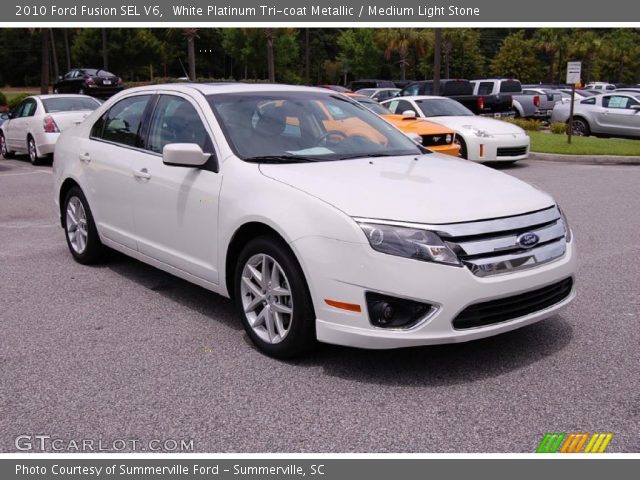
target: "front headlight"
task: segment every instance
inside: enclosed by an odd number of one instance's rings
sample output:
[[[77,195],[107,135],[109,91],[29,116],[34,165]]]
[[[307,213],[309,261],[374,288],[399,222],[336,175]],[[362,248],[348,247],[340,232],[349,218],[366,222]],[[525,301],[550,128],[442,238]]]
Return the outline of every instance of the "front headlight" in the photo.
[[[571,228],[570,227],[567,219],[564,213],[560,208],[558,205],[558,209],[560,213],[564,226],[565,230],[565,238],[567,243],[571,242],[572,236]]]
[[[485,130],[477,128],[471,125],[464,125],[463,128],[465,128],[471,131],[475,136],[485,138],[492,138],[491,134]]]
[[[445,138],[445,142],[448,144],[452,143],[453,137],[451,134],[447,134]]]
[[[380,252],[392,255],[424,261],[454,265],[462,265],[453,251],[446,245],[436,233],[425,230],[394,226],[368,223],[359,223],[373,249]]]

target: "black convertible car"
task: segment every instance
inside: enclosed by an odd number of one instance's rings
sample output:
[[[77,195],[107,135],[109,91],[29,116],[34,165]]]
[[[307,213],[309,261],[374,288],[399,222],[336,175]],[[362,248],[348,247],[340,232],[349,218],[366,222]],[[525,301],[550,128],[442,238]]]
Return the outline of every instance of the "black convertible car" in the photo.
[[[124,88],[121,78],[116,75],[105,70],[88,68],[78,68],[70,71],[60,78],[58,82],[54,85],[54,93],[75,93],[103,97],[108,97],[120,91]]]

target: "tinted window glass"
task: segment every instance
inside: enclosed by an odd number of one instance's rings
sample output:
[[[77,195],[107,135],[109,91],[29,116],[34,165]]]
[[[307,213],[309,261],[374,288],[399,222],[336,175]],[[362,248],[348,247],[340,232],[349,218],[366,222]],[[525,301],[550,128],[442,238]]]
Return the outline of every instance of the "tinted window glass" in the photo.
[[[517,93],[521,92],[522,88],[520,82],[516,80],[506,80],[501,82],[500,88],[500,92],[503,93]]]
[[[460,95],[473,95],[473,87],[469,81],[463,80],[448,80],[450,81],[441,82],[440,89],[441,95],[449,96]]]
[[[50,113],[68,111],[93,111],[101,104],[93,99],[79,96],[77,97],[70,97],[48,98],[42,100],[45,112]]]
[[[589,99],[581,101],[580,103],[583,104],[589,104],[594,105],[596,103],[596,99],[594,98],[589,98]]]
[[[418,84],[408,86],[403,92],[403,96],[413,96],[418,95],[420,87],[420,85]]]
[[[173,143],[194,143],[200,146],[204,153],[211,150],[208,134],[197,112],[191,103],[180,97],[168,95],[163,95],[158,102],[150,127],[147,148],[153,152],[162,153],[164,146]]]
[[[115,104],[92,128],[92,135],[105,140],[130,146],[141,147],[142,143],[140,135],[140,128],[143,115],[151,95],[143,95],[124,99]]]
[[[449,116],[473,116],[474,114],[464,106],[455,100],[434,98],[435,99],[417,100],[416,103],[426,117]]]
[[[493,89],[493,82],[480,82],[479,84],[478,91],[478,95],[487,95],[492,93]]]

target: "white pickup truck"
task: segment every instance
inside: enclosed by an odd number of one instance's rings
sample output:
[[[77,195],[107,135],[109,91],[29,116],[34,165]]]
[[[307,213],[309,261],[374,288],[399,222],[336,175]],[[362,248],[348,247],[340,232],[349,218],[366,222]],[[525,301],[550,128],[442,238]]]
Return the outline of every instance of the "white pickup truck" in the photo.
[[[525,94],[519,80],[513,79],[480,79],[471,81],[474,87],[474,94],[477,95],[489,96],[503,94],[507,93],[512,95],[513,101],[512,107],[516,117],[527,118],[546,118],[551,112],[543,112],[540,108],[540,96]]]

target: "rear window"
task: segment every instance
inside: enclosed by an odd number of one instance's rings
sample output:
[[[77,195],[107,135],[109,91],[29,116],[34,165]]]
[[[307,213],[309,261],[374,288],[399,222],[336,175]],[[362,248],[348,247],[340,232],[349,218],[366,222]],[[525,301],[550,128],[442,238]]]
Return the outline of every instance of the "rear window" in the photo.
[[[519,93],[523,90],[520,82],[516,80],[506,80],[501,82],[500,89],[500,93]]]
[[[76,97],[62,97],[60,98],[50,98],[42,100],[45,112],[50,113],[72,111],[93,111],[101,104],[92,98]]]
[[[449,96],[460,95],[473,95],[473,88],[472,84],[468,81],[464,80],[455,80],[451,81],[442,82],[440,90],[441,95]]]
[[[97,69],[84,69],[82,71],[89,75],[101,77],[113,77],[116,76],[112,73],[105,70]]]

